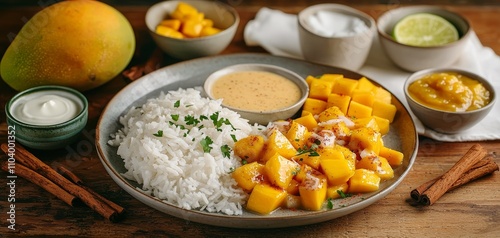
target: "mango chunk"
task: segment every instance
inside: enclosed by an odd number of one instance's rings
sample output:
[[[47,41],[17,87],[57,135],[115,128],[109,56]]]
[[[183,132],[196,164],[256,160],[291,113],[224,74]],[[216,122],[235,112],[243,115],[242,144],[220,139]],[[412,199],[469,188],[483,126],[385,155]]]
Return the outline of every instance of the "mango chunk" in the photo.
[[[384,146],[383,145],[380,149],[379,155],[387,159],[388,163],[392,166],[398,166],[402,164],[404,156],[404,154],[399,151],[388,148]]]
[[[315,169],[319,169],[320,161],[321,161],[321,157],[317,155],[312,155],[309,153],[303,153],[292,157],[292,161],[293,160],[299,164],[305,164]]]
[[[157,26],[157,27],[155,32],[160,35],[168,37],[180,39],[184,38],[184,35],[181,33],[169,27],[161,25]]]
[[[317,171],[316,173],[307,173],[305,178],[302,182],[299,187],[299,192],[301,200],[301,204],[305,209],[315,211],[321,209],[326,198],[327,186],[328,186],[326,177]]]
[[[295,119],[294,120],[294,121],[302,125],[303,125],[310,131],[314,130],[314,128],[316,128],[318,124],[312,113],[310,113]]]
[[[327,108],[334,106],[338,107],[342,112],[342,113],[347,114],[347,112],[351,99],[351,97],[347,95],[343,95],[332,93],[328,96],[327,101]]]
[[[341,198],[341,197],[340,193],[347,193],[348,187],[348,183],[344,183],[342,184],[330,186],[330,184],[327,188],[327,198],[335,199],[337,198]]]
[[[257,184],[252,191],[247,202],[246,208],[249,210],[263,215],[268,214],[277,209],[282,204],[284,199],[285,199],[287,194],[285,190],[272,186],[273,185],[262,183],[264,184]]]
[[[201,32],[203,28],[201,21],[195,20],[189,20],[185,21],[181,30],[182,33],[187,36],[192,38],[197,37],[199,37]]]
[[[334,87],[337,80],[338,79],[343,78],[343,75],[341,74],[325,74],[321,75],[319,79],[321,80],[328,81],[332,82]]]
[[[311,98],[307,98],[303,106],[303,110],[305,110],[312,113],[314,115],[316,115],[320,113],[326,109],[327,107],[327,102],[322,100]]]
[[[324,111],[319,114],[318,115],[318,121],[321,122],[325,122],[333,119],[337,119],[340,117],[346,116],[345,115],[338,107],[334,106],[324,110]]]
[[[396,106],[392,104],[376,100],[373,104],[372,109],[372,114],[379,117],[383,118],[388,119],[390,123],[392,123],[395,117],[397,110]]]
[[[368,106],[362,104],[358,102],[354,101],[351,100],[351,102],[349,106],[347,114],[349,117],[356,118],[361,118],[370,117],[372,114],[372,108]]]
[[[349,162],[344,159],[323,159],[320,163],[321,170],[323,171],[328,181],[328,185],[339,185],[347,182],[354,174],[354,168],[350,166]]]
[[[373,90],[376,100],[386,103],[390,104],[392,100],[392,96],[390,92],[381,87],[375,87]]]
[[[203,27],[201,31],[199,36],[201,37],[214,35],[222,31],[221,30],[221,29],[216,28],[212,27]]]
[[[234,153],[243,160],[247,160],[245,161],[249,163],[259,160],[265,144],[265,140],[262,136],[256,135],[251,135],[249,136],[241,139],[236,142],[235,141],[234,149]]]
[[[181,21],[177,19],[165,19],[167,20],[162,20],[159,25],[169,27],[175,30],[175,31],[179,31],[181,25]]]
[[[299,195],[299,187],[300,183],[296,180],[294,179],[293,178],[290,182],[289,186],[286,188],[286,192],[290,195]]]
[[[392,167],[391,167],[386,159],[380,156],[367,156],[362,158],[357,162],[356,167],[358,169],[367,169],[373,171],[383,180],[390,179],[394,177],[394,173]]]
[[[350,96],[353,94],[352,93],[357,86],[358,82],[358,80],[346,78],[342,77],[344,78],[338,78],[336,81],[335,85],[332,90],[332,93],[334,93],[342,95],[346,95]]]
[[[355,89],[352,94],[352,101],[358,102],[371,108],[375,100],[375,98],[372,92],[370,91],[363,91],[360,89]]]
[[[349,181],[349,185],[348,192],[351,193],[362,193],[373,192],[377,190],[378,190],[380,183],[380,177],[373,172],[373,171],[365,169],[356,169],[354,174]]]
[[[301,124],[296,121],[292,121],[291,124],[290,129],[287,131],[286,136],[287,138],[291,143],[295,149],[303,148],[309,138],[310,134],[307,127]]]
[[[283,133],[278,130],[274,129],[271,133],[266,143],[263,155],[262,154],[261,160],[262,162],[266,162],[277,153],[282,156],[288,159],[297,154],[297,151]]]
[[[377,123],[379,130],[379,132],[383,135],[387,134],[389,132],[390,126],[390,121],[388,119],[379,117],[377,116],[372,116],[375,120]]]
[[[332,91],[333,83],[329,81],[316,79],[312,79],[309,91],[309,97],[322,100],[325,101],[327,100],[328,96],[331,92]]]
[[[276,154],[267,161],[265,165],[265,171],[270,182],[275,186],[285,189],[289,186],[292,179],[298,172],[300,168],[299,164],[280,155],[276,153]]]
[[[257,184],[262,183],[265,179],[265,172],[264,170],[265,166],[256,162],[252,162],[241,166],[237,168],[232,172],[232,176],[238,184],[238,186],[247,191],[251,191]]]
[[[371,128],[362,127],[352,130],[351,131],[351,139],[348,145],[348,147],[352,150],[362,151],[366,149],[366,150],[371,151],[377,155],[378,155],[382,146],[381,134]]]
[[[356,89],[366,92],[370,92],[374,90],[376,86],[369,80],[365,77],[361,77],[358,81],[358,83]]]

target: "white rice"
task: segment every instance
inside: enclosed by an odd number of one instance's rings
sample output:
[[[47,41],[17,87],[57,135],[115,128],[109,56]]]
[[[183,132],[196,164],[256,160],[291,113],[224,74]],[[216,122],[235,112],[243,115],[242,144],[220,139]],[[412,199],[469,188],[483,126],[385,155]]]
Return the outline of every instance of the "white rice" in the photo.
[[[251,125],[237,113],[221,106],[221,101],[210,100],[202,97],[200,91],[191,88],[171,91],[166,94],[162,93],[158,98],[148,100],[142,107],[132,108],[127,114],[120,118],[123,128],[111,136],[110,145],[118,146],[117,153],[123,158],[125,167],[128,171],[123,174],[126,178],[133,180],[141,184],[144,192],[152,195],[159,199],[185,209],[194,209],[212,212],[218,212],[230,215],[242,215],[242,207],[248,196],[236,183],[229,173],[242,164],[232,151],[234,144],[233,136],[237,139],[244,138],[250,134],[259,133],[262,127]],[[209,117],[218,112],[219,118],[228,119],[232,125],[222,125],[218,130]],[[213,141],[212,148],[209,153],[205,153],[200,142],[208,136]],[[198,119],[205,117],[209,118],[199,122],[195,127],[188,125],[184,118],[188,115]],[[225,157],[220,148],[226,144],[232,149],[229,157]],[[174,121],[172,115],[179,115],[178,120]],[[157,136],[160,130],[164,133],[162,137]]]

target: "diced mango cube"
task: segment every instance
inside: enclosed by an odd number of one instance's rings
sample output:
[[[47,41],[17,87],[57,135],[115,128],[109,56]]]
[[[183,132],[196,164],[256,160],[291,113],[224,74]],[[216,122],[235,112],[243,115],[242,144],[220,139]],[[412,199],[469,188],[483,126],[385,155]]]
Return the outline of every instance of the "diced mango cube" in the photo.
[[[299,187],[299,192],[302,206],[306,209],[315,211],[321,209],[326,197],[327,186],[328,186],[326,177],[322,174],[316,171],[316,173],[308,173],[305,178],[302,182]]]
[[[301,113],[301,117],[307,116],[308,115],[312,115],[312,113],[308,111],[304,110],[302,110]]]
[[[283,202],[282,206],[285,208],[290,209],[299,209],[301,206],[300,196],[298,196],[298,191],[297,194],[290,194],[289,192]]]
[[[276,129],[271,132],[270,136],[269,136],[265,146],[264,153],[261,158],[261,162],[266,162],[277,153],[282,156],[288,159],[297,154],[297,151],[283,133]]]
[[[393,170],[389,164],[386,159],[380,156],[366,156],[364,157],[363,157],[357,162],[356,167],[358,169],[367,169],[373,171],[382,179],[389,179],[393,178],[394,174]]]
[[[344,183],[342,184],[330,186],[330,184],[327,189],[327,198],[335,199],[337,198],[341,198],[341,193],[347,193],[348,187],[348,183]]]
[[[365,169],[356,169],[354,175],[350,178],[348,192],[351,193],[362,193],[373,192],[377,190],[378,190],[380,183],[380,177],[373,172],[373,171]]]
[[[309,131],[311,131],[315,128],[316,128],[318,124],[312,113],[310,114],[308,114],[295,119],[293,120],[296,122],[300,124],[305,126]]]
[[[343,75],[341,74],[324,74],[322,75],[321,75],[319,79],[321,80],[333,82],[334,86],[337,80],[338,79],[343,78]]]
[[[351,96],[353,91],[357,86],[358,82],[358,80],[347,78],[343,78],[338,78],[336,81],[335,85],[332,90],[332,93],[334,93],[342,95],[346,95]]]
[[[301,182],[305,180],[307,174],[315,172],[315,173],[319,173],[320,172],[314,169],[310,166],[306,164],[300,164],[300,168],[294,179],[301,183]]]
[[[371,107],[373,104],[375,100],[375,98],[372,92],[370,91],[363,91],[360,89],[355,89],[352,94],[352,101],[358,102],[369,107]]]
[[[322,124],[320,128],[323,130],[329,130],[333,132],[335,134],[336,140],[342,140],[346,141],[349,139],[350,133],[350,129],[343,120],[340,122],[330,123]]]
[[[372,108],[368,106],[362,104],[358,102],[354,101],[351,100],[351,102],[349,106],[347,114],[349,117],[358,118],[370,117],[372,114]]]
[[[205,18],[202,20],[202,24],[204,28],[207,27],[213,27],[214,25],[212,20],[210,19]]]
[[[334,147],[322,147],[317,149],[317,153],[320,155],[321,159],[321,160],[334,159],[344,160],[345,158],[343,153],[339,150],[338,150]]]
[[[287,131],[286,136],[287,138],[291,143],[295,149],[303,148],[309,138],[310,134],[307,127],[301,124],[296,121],[292,121],[291,124],[290,129]]]
[[[392,105],[394,104],[387,103],[380,101],[376,100],[373,104],[372,109],[372,115],[388,119],[390,123],[392,123],[395,117],[397,110],[396,106]]]
[[[181,25],[181,21],[177,19],[165,19],[167,20],[162,20],[159,24],[159,25],[169,27],[177,31],[179,31]]]
[[[309,87],[310,87],[313,80],[315,80],[319,79],[313,76],[309,75],[310,76],[307,76],[305,80]]]
[[[273,185],[262,183],[264,184],[257,184],[252,191],[247,202],[246,208],[251,211],[256,212],[263,215],[268,214],[277,209],[281,205],[287,194],[285,190],[277,187],[271,186]]]
[[[379,155],[387,159],[388,163],[392,166],[398,166],[402,164],[404,156],[400,151],[394,150],[384,146],[383,145],[380,149]]]
[[[325,101],[327,100],[329,94],[331,93],[333,85],[333,82],[322,80],[317,79],[313,79],[310,86],[309,91],[309,97],[312,98],[319,99]]]
[[[372,116],[373,117],[357,118],[356,118],[353,120],[355,124],[354,128],[358,128],[365,127],[371,128],[379,133],[380,129],[376,119]]]
[[[193,20],[186,20],[183,25],[181,31],[183,34],[189,37],[196,37],[200,36],[200,34],[203,28],[201,21]]]
[[[357,157],[356,153],[355,153],[348,148],[342,145],[336,144],[334,147],[334,149],[339,151],[343,154],[345,159],[349,162],[350,166],[355,169],[356,161],[357,161]]]
[[[339,185],[347,182],[354,174],[354,168],[351,167],[349,163],[346,159],[321,159],[320,166],[328,181],[328,185]]]
[[[265,179],[265,174],[264,165],[257,162],[253,162],[241,166],[237,168],[232,172],[232,176],[238,184],[238,186],[247,191],[251,191],[257,184],[262,183]]]
[[[316,115],[320,113],[325,110],[327,106],[327,102],[322,100],[311,98],[307,98],[303,106],[303,110],[309,111],[310,112],[314,115]]]
[[[318,115],[318,121],[321,122],[325,122],[329,120],[336,119],[337,119],[340,117],[346,116],[345,115],[338,107],[334,106],[333,106],[326,109]]]
[[[199,36],[201,37],[214,35],[220,33],[221,31],[220,29],[212,27],[203,27],[201,31]]]
[[[198,15],[198,10],[193,6],[187,3],[181,2],[179,2],[174,10],[170,15],[170,17],[174,19],[178,19],[182,21],[187,17],[185,16],[194,16]]]
[[[367,92],[373,91],[376,86],[369,80],[365,77],[361,77],[358,81],[358,85],[357,85],[356,89]]]
[[[344,114],[347,114],[347,112],[351,99],[351,97],[347,95],[343,95],[332,93],[328,96],[327,103],[327,107],[337,106]]]
[[[289,186],[292,179],[298,172],[300,168],[299,164],[280,155],[276,153],[276,154],[267,160],[265,164],[265,170],[268,180],[275,186],[285,189]]]
[[[258,135],[250,135],[237,141],[234,145],[234,153],[243,160],[247,160],[245,161],[249,163],[252,162],[257,161],[259,160],[265,145],[265,140],[262,136]]]
[[[392,96],[390,92],[381,87],[375,87],[373,90],[376,100],[386,103],[390,104],[392,100]]]
[[[388,119],[379,117],[377,116],[373,116],[378,125],[379,131],[382,135],[384,135],[388,133],[390,128],[390,121]]]
[[[156,27],[156,33],[163,36],[180,39],[184,38],[183,34],[169,27],[161,25],[160,25]]]
[[[365,150],[371,151],[377,155],[378,155],[382,146],[381,141],[381,134],[370,128],[362,127],[352,130],[351,131],[351,139],[349,142],[348,147],[352,150],[362,151]]]
[[[299,195],[299,187],[300,183],[297,180],[293,179],[290,181],[290,185],[286,188],[287,193],[293,195]]]

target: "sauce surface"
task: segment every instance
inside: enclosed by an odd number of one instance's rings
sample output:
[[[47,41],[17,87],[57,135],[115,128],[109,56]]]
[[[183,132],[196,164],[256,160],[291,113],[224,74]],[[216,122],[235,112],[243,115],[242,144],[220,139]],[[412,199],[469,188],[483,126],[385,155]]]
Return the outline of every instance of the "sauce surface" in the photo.
[[[14,117],[16,119],[27,124],[36,125],[53,125],[62,123],[70,120],[77,116],[81,111],[82,107],[69,97],[65,97],[65,95],[57,95],[49,92],[39,91],[21,97],[14,102],[11,109],[11,113]]]
[[[410,96],[418,102],[424,105],[441,110],[455,112],[461,112],[475,110],[486,106],[491,100],[489,91],[478,81],[462,75],[454,73],[436,73],[425,76],[411,84],[408,89]]]
[[[259,71],[243,71],[239,72],[234,72],[223,76],[216,80],[211,88],[213,97],[217,99],[223,99],[222,105],[250,111],[272,111],[288,107],[299,101],[302,95],[300,89],[295,83],[284,77],[274,73]]]

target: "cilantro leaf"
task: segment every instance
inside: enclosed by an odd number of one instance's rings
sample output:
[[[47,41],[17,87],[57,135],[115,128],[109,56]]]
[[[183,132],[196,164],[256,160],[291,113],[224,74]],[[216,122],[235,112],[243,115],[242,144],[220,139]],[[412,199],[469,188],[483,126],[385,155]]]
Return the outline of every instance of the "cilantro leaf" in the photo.
[[[162,130],[158,130],[157,133],[153,134],[154,136],[158,137],[162,137],[163,135],[163,131]]]
[[[228,158],[230,158],[231,148],[227,145],[222,145],[224,146],[220,146],[222,147],[220,148],[223,155],[223,157]]]
[[[174,107],[177,108],[180,106],[180,100],[179,100],[174,103]]]
[[[212,148],[211,146],[213,143],[212,139],[208,136],[205,137],[205,138],[200,141],[200,143],[202,146],[203,150],[205,153],[209,153],[210,152]]]

